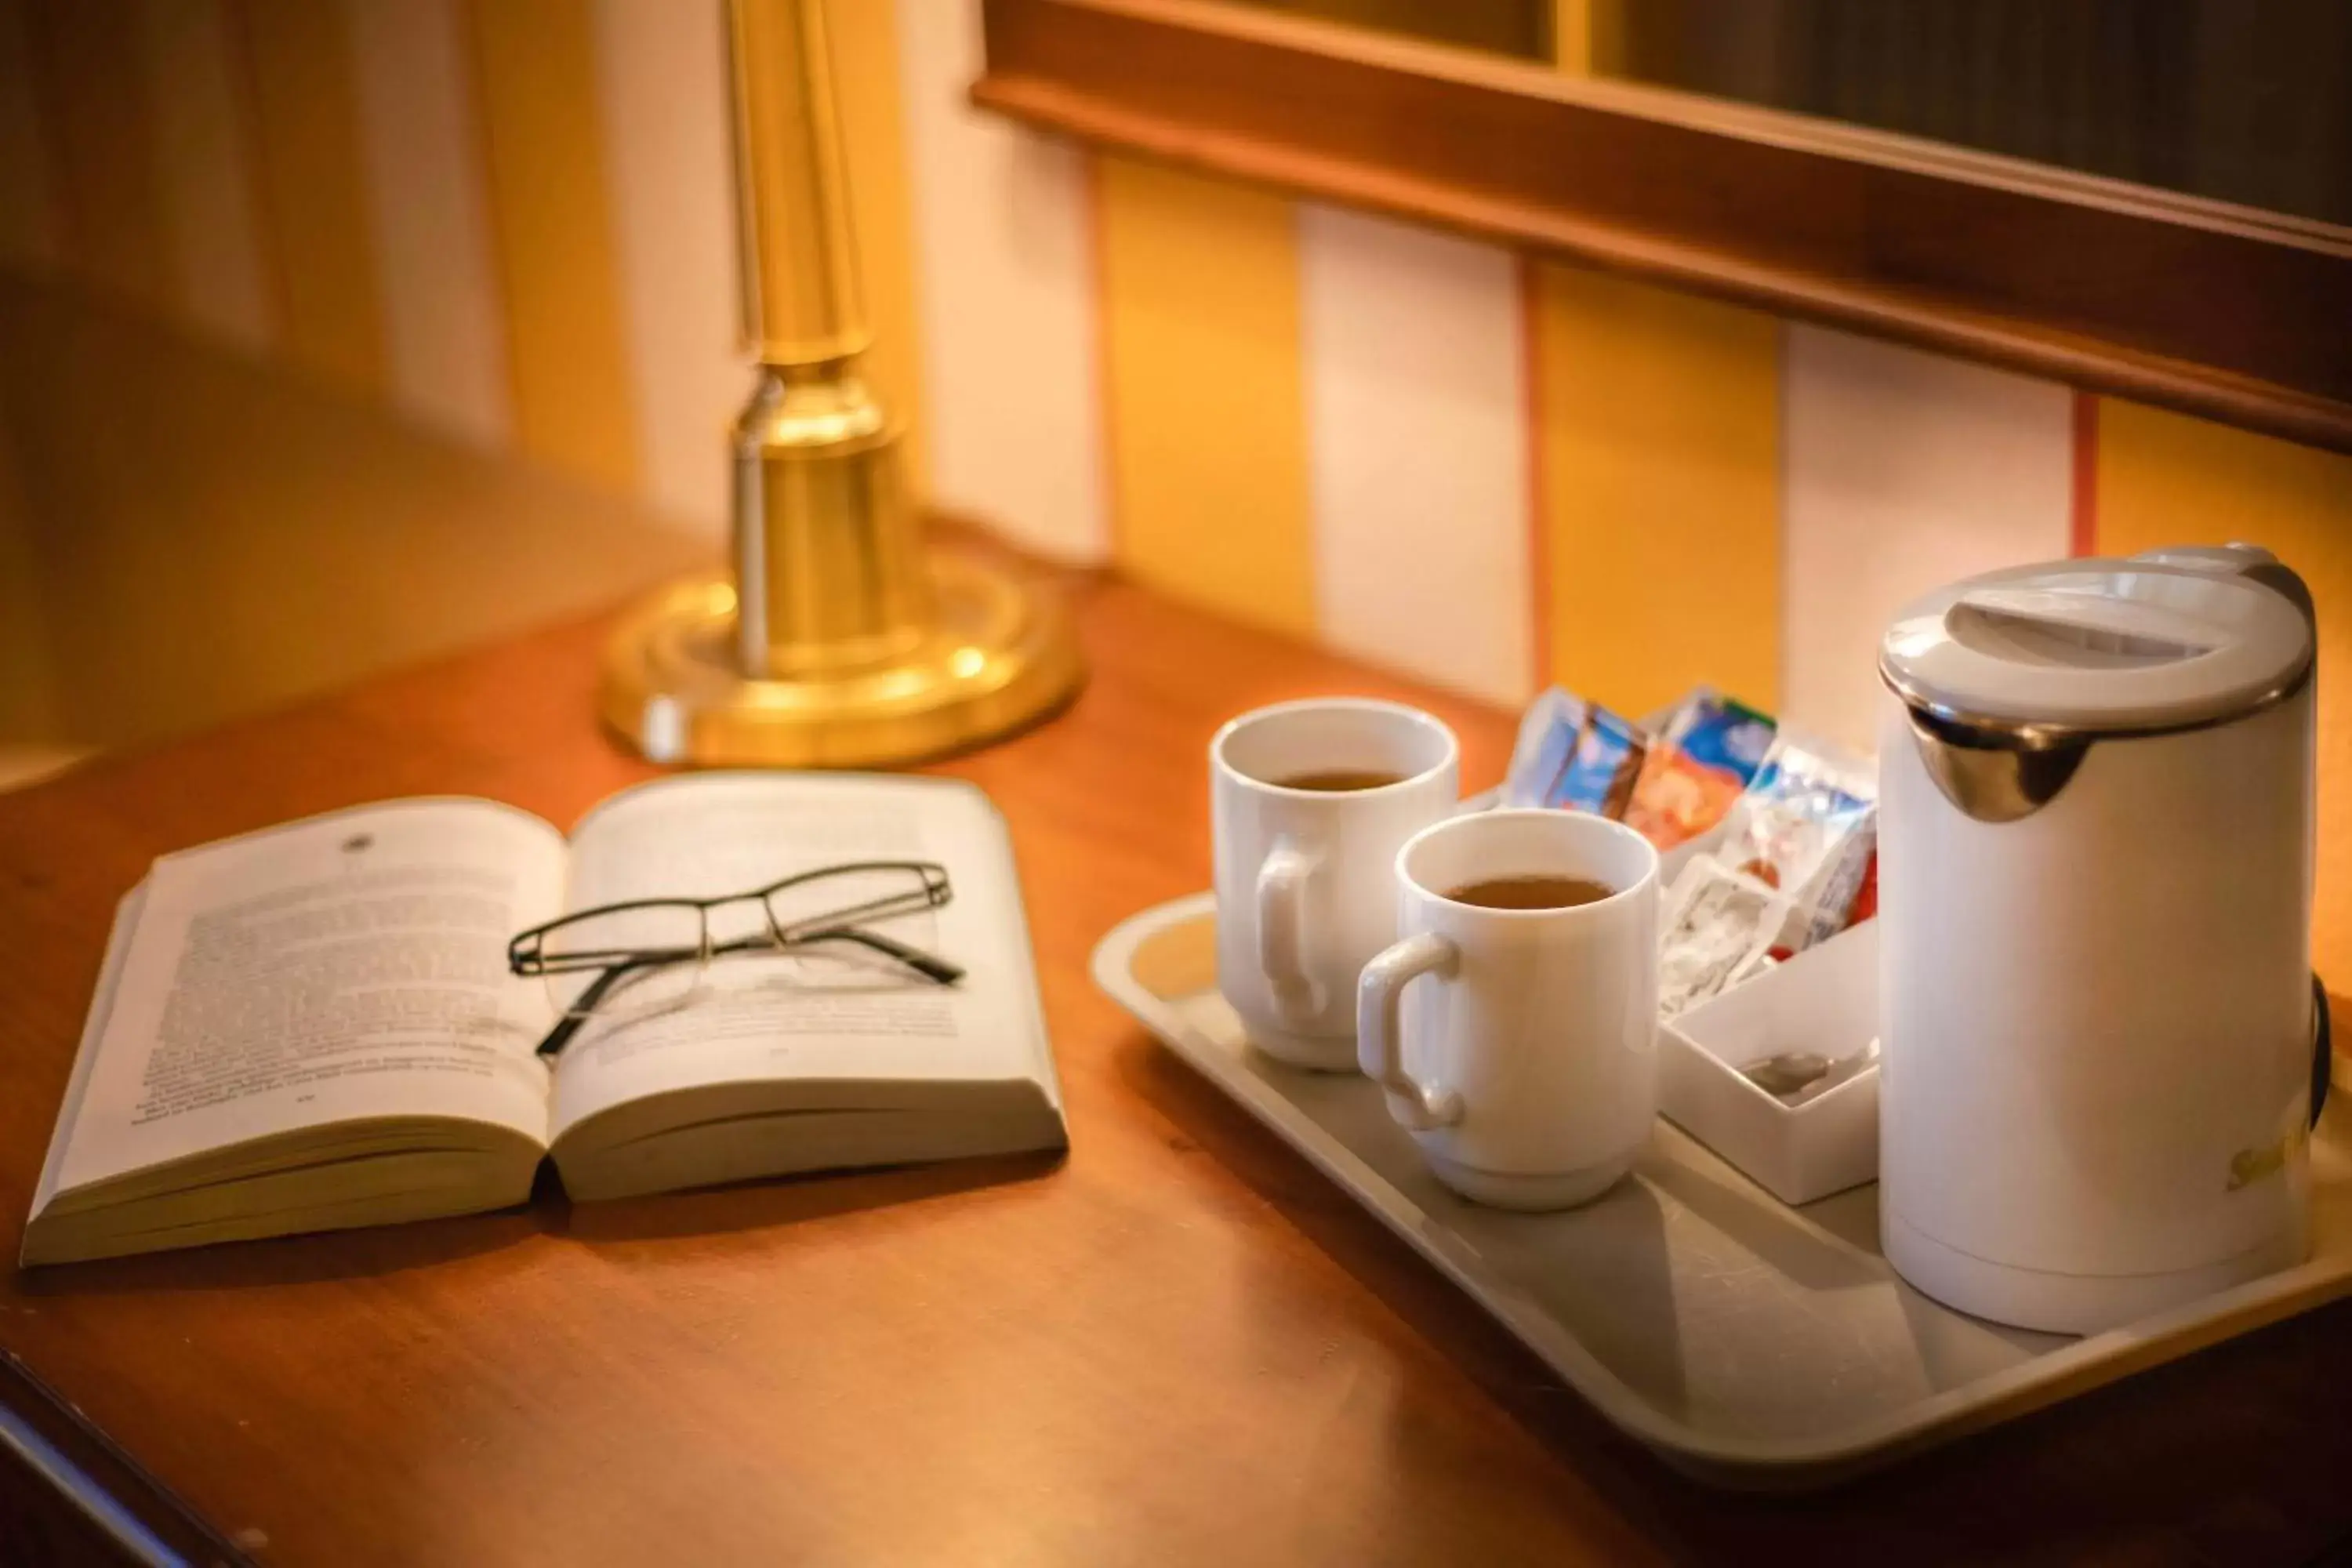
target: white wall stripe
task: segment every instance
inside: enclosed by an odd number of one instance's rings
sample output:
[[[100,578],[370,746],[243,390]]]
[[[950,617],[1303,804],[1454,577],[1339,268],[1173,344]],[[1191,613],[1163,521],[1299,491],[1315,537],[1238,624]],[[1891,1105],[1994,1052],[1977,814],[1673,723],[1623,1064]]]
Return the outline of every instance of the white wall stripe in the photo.
[[[978,0],[897,0],[904,109],[912,199],[931,500],[942,508],[973,516],[1039,552],[1080,563],[1106,559],[1109,547],[1097,377],[1097,330],[1090,194],[1082,153],[979,114],[965,97],[982,63]]]
[[[278,340],[278,312],[264,251],[257,188],[252,122],[238,77],[238,56],[225,0],[142,0],[134,18],[154,129],[157,177],[176,289],[188,321],[249,353],[264,353]]]
[[[395,402],[425,421],[487,447],[505,444],[513,425],[505,321],[492,251],[478,109],[459,0],[343,0],[352,46],[370,218],[376,237],[391,389]]]
[[[728,430],[753,384],[749,362],[738,344],[738,272],[731,205],[724,18],[718,0],[597,0],[595,10],[601,95],[627,348],[634,375],[645,493],[658,509],[717,534],[726,527],[730,475]]]
[[[1390,221],[1307,203],[1298,214],[1304,374],[1318,615],[1321,635],[1340,649],[1481,697],[1513,704],[1527,697],[1533,668],[1524,348],[1516,268],[1507,251]]]
[[[2066,555],[2071,532],[2071,395],[2061,385],[1823,329],[1791,323],[1784,356],[1782,709],[1789,722],[1858,748],[1874,748],[1879,689],[1874,652],[1885,626],[1906,599],[1974,572]]]
[[[0,0],[0,263],[41,271],[56,267],[61,258],[61,226],[50,184],[50,145],[34,87],[35,72],[28,32],[28,0]]]

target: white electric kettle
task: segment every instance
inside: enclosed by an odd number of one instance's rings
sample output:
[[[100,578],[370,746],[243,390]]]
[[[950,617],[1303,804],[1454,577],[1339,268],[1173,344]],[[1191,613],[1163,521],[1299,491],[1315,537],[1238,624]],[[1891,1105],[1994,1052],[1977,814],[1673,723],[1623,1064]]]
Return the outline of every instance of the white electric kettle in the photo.
[[[2021,567],[1958,583],[1907,605],[1882,640],[1880,917],[1882,962],[1881,1231],[1885,1256],[1915,1288],[1968,1313],[2037,1330],[2095,1332],[2300,1261],[2308,1247],[2307,1133],[2324,1080],[2326,1012],[2309,965],[2315,783],[2315,634],[2304,585],[2264,551],[2237,545]]]

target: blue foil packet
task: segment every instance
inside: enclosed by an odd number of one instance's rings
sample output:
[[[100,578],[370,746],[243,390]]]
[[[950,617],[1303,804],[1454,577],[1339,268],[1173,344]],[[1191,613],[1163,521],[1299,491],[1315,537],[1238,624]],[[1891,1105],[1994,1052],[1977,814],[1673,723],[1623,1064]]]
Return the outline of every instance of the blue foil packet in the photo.
[[[1538,695],[1524,713],[1504,785],[1502,802],[1506,806],[1528,807],[1550,805],[1553,789],[1571,761],[1586,712],[1586,703],[1556,686]]]
[[[1638,726],[1606,709],[1554,687],[1538,696],[1523,719],[1503,793],[1505,805],[1580,810],[1617,818],[1624,811],[1647,750],[1647,737]]]
[[[1647,750],[1646,739],[1633,723],[1597,705],[1590,705],[1574,749],[1547,804],[1614,818],[1622,816]]]
[[[1743,789],[1753,782],[1773,743],[1777,726],[1772,717],[1701,687],[1684,700],[1665,738],[1693,762],[1736,776]]]

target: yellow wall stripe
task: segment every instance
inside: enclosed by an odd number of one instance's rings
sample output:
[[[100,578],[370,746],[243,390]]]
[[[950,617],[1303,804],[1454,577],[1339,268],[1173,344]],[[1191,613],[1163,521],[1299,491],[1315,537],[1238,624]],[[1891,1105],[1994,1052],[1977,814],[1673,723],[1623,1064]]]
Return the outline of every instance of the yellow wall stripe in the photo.
[[[175,303],[155,161],[151,112],[136,56],[124,43],[125,12],[87,0],[47,0],[32,9],[31,42],[58,162],[53,187],[62,210],[67,265],[85,279],[143,306],[169,314]]]
[[[632,488],[637,472],[636,441],[598,100],[593,21],[587,0],[473,0],[472,14],[493,221],[505,287],[517,432],[523,449],[617,490]]]
[[[353,74],[341,8],[314,0],[240,0],[257,135],[259,176],[266,227],[275,257],[285,342],[296,362],[346,384],[374,391],[383,385],[384,355],[373,238],[366,209]]]
[[[2352,682],[2344,672],[2352,668],[2352,457],[2306,447],[2138,405],[2102,398],[2097,416],[2096,547],[2100,554],[2119,555],[2173,543],[2252,542],[2271,549],[2310,583],[2318,616],[2320,672],[2317,754],[2319,758],[2318,872],[2315,917],[2315,962],[2334,989],[2352,989]]]
[[[1533,282],[1538,530],[1549,581],[1541,592],[1551,677],[1572,689],[1633,714],[1663,705],[1702,680],[1768,708],[1777,704],[1780,615],[1779,447],[1780,324],[1773,317],[1586,270],[1537,264]]]
[[[851,182],[853,216],[876,342],[863,360],[865,374],[893,412],[908,424],[908,437],[901,448],[908,477],[919,495],[929,493],[924,458],[912,208],[901,89],[900,40],[896,6],[879,0],[829,6],[826,14]]]
[[[1301,350],[1297,249],[1291,205],[1274,195],[1108,156],[1096,162],[1106,406],[1116,564],[1145,584],[1246,621],[1307,637],[1316,629]]]

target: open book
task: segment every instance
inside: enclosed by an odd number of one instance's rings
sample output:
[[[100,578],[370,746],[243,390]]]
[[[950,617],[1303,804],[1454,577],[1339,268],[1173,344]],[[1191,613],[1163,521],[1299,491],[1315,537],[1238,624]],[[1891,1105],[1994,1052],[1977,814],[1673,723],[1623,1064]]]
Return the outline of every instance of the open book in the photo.
[[[676,777],[625,792],[594,808],[570,836],[518,809],[478,799],[417,799],[345,810],[165,857],[121,903],[26,1233],[23,1260],[42,1263],[484,1210],[523,1203],[547,1154],[574,1199],[599,1199],[793,1172],[1064,1147],[1066,1132],[1007,832],[982,793],[959,782],[882,776],[724,773]],[[948,901],[873,921],[874,934],[960,967],[962,978],[941,985],[853,941],[716,957],[660,972],[675,994],[651,1007],[594,1010],[554,1058],[537,1048],[579,1000],[580,980],[510,974],[509,938],[564,913],[637,899],[722,898],[831,864],[872,860],[937,862],[948,873]],[[761,923],[756,903],[708,917]]]

